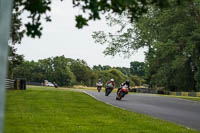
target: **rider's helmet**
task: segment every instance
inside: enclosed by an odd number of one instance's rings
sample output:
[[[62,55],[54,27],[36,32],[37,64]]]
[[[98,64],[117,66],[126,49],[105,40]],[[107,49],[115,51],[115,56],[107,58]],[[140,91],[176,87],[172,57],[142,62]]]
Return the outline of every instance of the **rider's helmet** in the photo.
[[[101,78],[99,78],[98,81],[101,81]]]
[[[128,80],[126,80],[125,83],[128,84],[131,82]]]
[[[114,82],[114,79],[110,79],[111,82]]]

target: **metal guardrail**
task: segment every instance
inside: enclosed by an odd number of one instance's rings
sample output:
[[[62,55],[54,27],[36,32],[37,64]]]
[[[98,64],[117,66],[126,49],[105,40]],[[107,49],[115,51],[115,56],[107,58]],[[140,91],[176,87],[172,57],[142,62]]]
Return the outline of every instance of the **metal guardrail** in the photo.
[[[40,86],[44,86],[44,83],[36,82],[26,82],[26,86],[27,85]]]
[[[7,79],[5,81],[5,88],[8,89],[14,89],[15,87],[15,80]]]
[[[133,88],[129,91],[134,92],[142,93],[157,94],[171,95],[178,96],[189,96],[196,97],[200,97],[200,92],[174,92],[170,91],[158,90],[153,90],[146,88]]]

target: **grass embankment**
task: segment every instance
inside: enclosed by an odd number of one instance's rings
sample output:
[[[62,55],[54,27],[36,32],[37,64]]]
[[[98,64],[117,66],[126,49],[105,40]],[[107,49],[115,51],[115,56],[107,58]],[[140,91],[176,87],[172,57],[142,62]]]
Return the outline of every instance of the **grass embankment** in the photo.
[[[75,85],[73,88],[73,89],[77,89],[88,90],[97,91],[97,87],[90,87],[79,85]],[[105,92],[105,88],[103,87],[102,86],[101,92]],[[115,90],[114,88],[112,92],[117,92],[117,89],[119,88],[115,88]]]
[[[79,92],[60,90],[48,89],[46,90],[38,88],[35,90],[33,89],[25,91],[8,91],[7,94],[6,112],[5,125],[5,133],[196,133],[199,131],[193,131],[177,125],[167,122],[160,120],[155,119],[147,116],[127,111],[110,106],[96,100],[84,94]]]

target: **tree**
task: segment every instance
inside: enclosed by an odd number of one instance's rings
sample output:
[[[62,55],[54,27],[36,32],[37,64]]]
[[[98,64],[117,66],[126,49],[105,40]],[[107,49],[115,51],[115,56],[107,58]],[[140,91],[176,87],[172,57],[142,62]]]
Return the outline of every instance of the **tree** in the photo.
[[[130,75],[130,79],[134,84],[136,86],[140,86],[145,82],[144,79],[141,78],[136,75],[132,75],[131,77]]]
[[[99,66],[94,65],[93,68],[93,70],[98,71],[104,70],[108,70],[112,68],[112,67],[108,65],[103,65],[105,66],[97,65]]]
[[[77,59],[76,61],[72,62],[72,64],[70,66],[71,71],[73,72],[76,78],[76,82],[77,82],[76,84],[88,85],[88,86],[90,85],[92,81],[91,81],[93,77],[94,76],[92,71],[89,67],[85,61]]]
[[[15,0],[13,6],[12,14],[13,14],[12,18],[13,22],[11,31],[11,36],[12,44],[20,43],[22,38],[24,37],[24,34],[27,34],[26,35],[34,38],[35,37],[41,37],[42,33],[41,32],[43,28],[42,29],[41,20],[43,17],[47,22],[51,21],[50,16],[47,15],[47,13],[51,10],[50,6],[51,2],[51,0]],[[26,12],[26,14],[28,14],[27,18],[28,20],[27,22],[23,22],[23,21],[21,16]],[[25,26],[25,28],[22,27]]]
[[[16,67],[24,62],[24,56],[22,55],[16,54],[16,49],[13,48],[15,47],[9,46],[9,50],[8,61],[8,78],[13,79],[13,69],[17,68]]]
[[[88,25],[88,21],[92,20],[96,20],[101,19],[100,15],[103,13],[104,15],[106,12],[110,12],[116,14],[121,14],[125,12],[129,13],[128,14],[127,16],[132,22],[135,18],[137,20],[142,14],[147,12],[150,4],[151,5],[154,4],[162,8],[162,7],[166,7],[169,6],[172,1],[178,3],[180,3],[180,0],[171,0],[173,1],[167,0],[125,0],[127,1],[121,0],[92,0],[88,1],[84,0],[73,0],[74,7],[78,7],[82,9],[84,14],[88,13],[88,17],[84,17],[81,15],[76,16],[76,20],[77,22],[76,27],[81,28],[86,25]]]
[[[53,82],[54,81],[60,86],[73,86],[75,83],[75,77],[73,73],[71,71],[69,67],[70,66],[65,66],[64,70],[63,68],[58,68],[60,67],[55,68],[55,71],[53,73],[53,77],[54,75],[53,80],[54,78]]]
[[[127,0],[126,1],[122,0],[72,0],[74,7],[80,8],[83,12],[83,14],[75,17],[77,23],[75,27],[80,28],[89,24],[87,23],[92,20],[96,20],[101,19],[101,14],[105,14],[107,12],[111,12],[114,14],[121,14],[125,12],[129,13],[128,14],[128,18],[131,20],[138,19],[142,14],[147,12],[149,5],[155,4],[156,5],[162,8],[163,7],[167,7],[171,2],[172,4],[171,0]],[[13,22],[12,26],[11,39],[13,43],[13,44],[20,43],[25,34],[30,37],[41,37],[43,28],[42,25],[41,20],[43,19],[49,22],[51,21],[51,17],[47,14],[51,11],[51,6],[52,0],[15,0],[13,6],[13,12],[12,10],[13,16]],[[27,22],[23,21],[21,17],[25,14],[24,13],[28,14],[27,17]],[[172,0],[178,3],[180,3],[180,0]],[[82,17],[84,16],[89,16],[87,17]],[[64,0],[59,0],[62,1]]]
[[[118,87],[121,85],[119,84],[123,82],[129,77],[126,77],[123,73],[116,69],[110,69],[108,70],[103,70],[97,73],[99,74],[97,74],[98,78],[101,78],[104,83],[105,84],[108,80],[113,79],[115,80],[117,88]]]
[[[131,76],[130,68],[122,67],[113,67],[116,69],[120,71],[125,75],[128,77]]]
[[[40,72],[41,69],[38,68],[38,63],[37,63],[33,61],[24,61],[24,62],[13,69],[13,76],[15,79],[18,78],[26,79],[29,83],[31,81],[38,82],[42,82],[40,81],[45,80],[43,79],[44,77],[43,73],[42,75]],[[40,73],[40,76],[39,74]]]
[[[156,30],[150,30],[149,34],[152,36],[146,35],[145,39],[146,38],[152,38],[151,48],[147,56],[147,61],[151,70],[153,68],[154,72],[150,74],[150,79],[154,85],[165,86],[165,88],[173,90],[186,90],[184,91],[198,90],[199,79],[196,79],[194,75],[198,75],[199,69],[198,70],[195,64],[200,60],[196,60],[196,56],[199,56],[197,39],[196,37],[200,35],[199,28],[200,24],[199,18],[200,14],[199,13],[200,1],[189,1],[179,6],[174,6],[159,13],[157,13],[151,18],[147,18],[146,22],[147,24],[143,25],[144,29],[148,29],[153,28],[156,24],[157,26]],[[194,38],[194,32],[196,40],[190,38]]]
[[[150,6],[148,13],[144,15],[137,21],[132,24],[128,25],[126,21],[123,21],[123,16],[124,15],[117,17],[109,17],[111,24],[117,24],[122,27],[117,31],[115,33],[95,32],[93,36],[96,41],[101,44],[107,44],[108,46],[105,51],[105,54],[114,55],[120,53],[126,54],[138,49],[142,47],[146,47],[149,49],[146,53],[146,77],[151,86],[163,86],[167,89],[176,90],[180,89],[185,90],[199,90],[200,86],[200,82],[199,78],[200,76],[199,61],[198,57],[200,56],[199,48],[200,28],[200,2],[197,0],[193,0],[189,1],[182,1],[182,4],[178,5],[174,4],[167,8],[161,10],[155,6]]]
[[[102,67],[99,63],[98,67],[97,65],[94,65],[92,69],[95,71],[100,71],[104,69]]]
[[[130,71],[132,75],[135,75],[144,77],[145,75],[145,63],[143,62],[133,61],[135,62],[131,62],[130,65]]]
[[[25,79],[29,82],[39,82],[41,83],[45,81],[43,80],[47,80],[51,82],[55,82],[60,86],[72,86],[75,82],[75,77],[73,73],[71,72],[70,68],[67,64],[69,59],[68,59],[63,56],[56,56],[58,57],[44,59],[37,62],[31,61],[26,61],[22,64],[17,66],[14,70],[14,78],[21,78]]]
[[[70,86],[74,85],[75,81],[75,76],[73,72],[71,70],[69,65],[68,64],[68,60],[63,56],[57,56],[53,58],[52,59],[52,65],[51,63],[52,69],[52,77],[51,81],[55,81],[58,85],[63,86]]]

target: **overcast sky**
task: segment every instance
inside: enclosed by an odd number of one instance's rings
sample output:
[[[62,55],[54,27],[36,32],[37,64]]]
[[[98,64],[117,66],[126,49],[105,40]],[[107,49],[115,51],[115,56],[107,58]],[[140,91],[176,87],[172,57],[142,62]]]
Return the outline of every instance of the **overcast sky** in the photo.
[[[104,19],[100,20],[101,21],[90,22],[88,27],[84,27],[84,28],[80,30],[75,27],[75,17],[80,11],[79,9],[75,9],[72,7],[71,0],[67,0],[63,2],[54,1],[52,8],[51,14],[53,22],[47,23],[43,23],[44,28],[42,38],[38,39],[39,38],[33,39],[25,37],[20,45],[16,45],[18,50],[17,53],[20,54],[24,54],[26,60],[32,60],[37,61],[38,59],[42,59],[50,57],[59,56],[63,55],[68,58],[78,59],[77,58],[85,60],[88,64],[90,66],[101,64],[101,65],[120,66],[129,67],[131,61],[144,61],[144,55],[143,50],[139,50],[138,52],[128,59],[124,59],[123,57],[117,56],[113,57],[103,55],[103,51],[106,47],[99,44],[95,44],[95,43],[91,36],[94,31],[103,30],[109,30]]]

